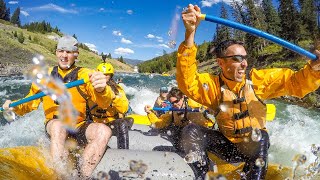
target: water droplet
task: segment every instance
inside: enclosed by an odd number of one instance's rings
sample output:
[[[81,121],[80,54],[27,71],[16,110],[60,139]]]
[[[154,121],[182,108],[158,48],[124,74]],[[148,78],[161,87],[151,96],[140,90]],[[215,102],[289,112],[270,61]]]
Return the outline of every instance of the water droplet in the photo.
[[[171,130],[168,130],[167,133],[167,135],[171,136],[172,134]]]
[[[188,153],[184,158],[184,161],[187,163],[193,163],[197,161],[198,161],[198,157],[197,153],[193,152]]]
[[[71,150],[76,150],[77,148],[77,141],[71,138],[68,138],[65,143],[65,145],[66,149],[70,150],[73,151]]]
[[[203,83],[203,85],[202,85],[205,90],[208,91],[209,89],[208,84],[207,83]]]
[[[15,120],[16,119],[16,115],[13,111],[8,109],[9,110],[5,110],[3,113],[4,118],[9,122],[11,122]]]
[[[186,8],[185,6],[182,10],[182,13],[186,13],[188,10],[187,6]]]
[[[297,165],[295,166],[299,166],[305,163],[307,159],[307,157],[303,154],[299,154],[295,155],[292,161]]]
[[[311,151],[315,156],[320,157],[320,146],[318,146],[314,144],[312,144],[311,147]]]
[[[168,42],[168,46],[173,49],[177,48],[176,47],[176,41],[174,40],[170,40],[172,41]]]
[[[207,174],[205,179],[208,180],[227,180],[227,178],[223,175],[222,174],[214,175]]]
[[[246,179],[246,173],[244,172],[240,172],[240,175],[241,179]]]
[[[299,123],[301,126],[305,126],[305,121],[299,121]]]
[[[171,36],[172,35],[172,31],[171,28],[168,32],[168,36]]]
[[[255,127],[252,131],[251,139],[256,142],[259,142],[260,141],[262,137],[260,129],[256,128]]]
[[[243,138],[244,142],[247,142],[245,143],[249,142],[249,138],[248,137],[245,137]]]
[[[265,161],[261,158],[257,158],[255,162],[255,165],[259,167],[264,167],[265,165]]]
[[[222,103],[222,105],[221,103],[219,107],[222,112],[226,112],[227,108],[227,105],[226,105]]]

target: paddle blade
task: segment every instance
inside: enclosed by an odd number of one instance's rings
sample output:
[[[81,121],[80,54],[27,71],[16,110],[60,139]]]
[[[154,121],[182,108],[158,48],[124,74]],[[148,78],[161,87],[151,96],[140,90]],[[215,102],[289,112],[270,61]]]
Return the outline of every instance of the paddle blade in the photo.
[[[276,108],[274,104],[266,104],[267,109],[266,120],[269,121],[273,121],[275,117],[276,113]]]

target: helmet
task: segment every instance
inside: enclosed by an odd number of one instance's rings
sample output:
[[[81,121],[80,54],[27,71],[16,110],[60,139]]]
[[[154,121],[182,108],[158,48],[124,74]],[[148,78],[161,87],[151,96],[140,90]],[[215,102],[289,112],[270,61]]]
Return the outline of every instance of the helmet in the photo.
[[[97,66],[97,70],[103,73],[104,74],[112,74],[112,75],[114,74],[114,70],[113,66],[109,63],[102,63]]]

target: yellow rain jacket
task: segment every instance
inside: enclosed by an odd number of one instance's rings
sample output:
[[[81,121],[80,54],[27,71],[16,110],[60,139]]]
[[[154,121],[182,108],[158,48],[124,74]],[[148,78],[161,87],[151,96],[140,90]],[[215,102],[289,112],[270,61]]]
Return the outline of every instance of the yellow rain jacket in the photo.
[[[107,108],[100,108],[100,106],[96,106],[96,103],[89,101],[89,106],[91,110],[90,112],[91,114],[92,120],[95,122],[108,123],[114,121],[114,120],[119,118],[123,118],[124,114],[128,111],[129,107],[129,102],[123,89],[119,84],[117,87],[119,94],[115,96],[111,103],[109,103]]]
[[[158,118],[155,113],[152,112],[147,115],[149,119],[149,120],[154,127],[159,129],[167,127],[172,123],[177,126],[184,126],[188,124],[181,123],[184,117],[184,113],[180,111],[180,116],[178,111],[173,111],[175,112],[169,111],[162,115]],[[199,125],[206,127],[212,127],[214,122],[204,117],[204,114],[200,112],[187,112],[187,120],[188,120]],[[188,106],[193,109],[195,108],[199,108],[203,107],[202,105],[196,102],[191,99],[188,99]]]
[[[184,94],[196,101],[219,113],[216,117],[216,120],[222,133],[231,141],[235,143],[240,142],[244,139],[235,135],[235,132],[230,132],[231,129],[236,130],[237,128],[235,123],[230,124],[230,113],[228,117],[219,116],[220,112],[231,112],[235,114],[239,107],[226,106],[220,103],[236,99],[236,97],[231,98],[228,100],[222,98],[222,91],[220,81],[226,86],[230,93],[231,92],[239,97],[247,95],[258,106],[251,106],[251,109],[258,109],[262,108],[263,111],[253,112],[248,117],[257,117],[258,119],[255,124],[258,122],[265,121],[265,111],[259,102],[264,100],[287,95],[302,97],[311,92],[319,88],[320,82],[320,71],[313,71],[308,62],[305,67],[296,72],[286,68],[263,69],[263,70],[252,69],[248,79],[252,80],[252,86],[253,92],[250,92],[250,88],[247,88],[246,93],[241,92],[241,89],[246,86],[246,78],[245,76],[242,82],[237,82],[226,79],[223,75],[218,76],[207,73],[197,73],[197,67],[196,56],[197,50],[196,46],[187,48],[183,43],[179,46],[178,53],[176,79],[179,87]],[[263,122],[260,126],[263,130],[265,122]],[[245,124],[240,128],[246,128],[249,124]],[[247,109],[249,105],[248,102],[245,102]],[[254,127],[259,127],[259,125],[254,125]]]
[[[14,110],[18,115],[23,115],[36,109],[37,109],[42,100],[43,102],[43,107],[46,119],[45,123],[53,119],[56,119],[59,115],[58,108],[58,104],[49,97],[47,95],[41,99],[37,99],[20,105],[15,107]],[[101,107],[107,108],[110,104],[113,97],[115,96],[110,87],[107,85],[105,91],[99,93],[95,91],[91,83],[88,83],[78,86],[79,89],[91,100],[97,103]],[[86,98],[82,97],[76,87],[67,89],[71,96],[71,100],[74,107],[78,112],[77,125],[82,124],[86,118]],[[88,74],[93,71],[86,68],[77,68],[75,65],[73,68],[66,70],[61,69],[56,66],[57,73],[64,79],[73,79],[78,80],[81,79],[88,78]],[[40,92],[39,87],[32,83],[29,93],[26,97],[28,97]],[[50,68],[49,70],[50,74],[54,68]],[[73,77],[77,75],[76,79]]]

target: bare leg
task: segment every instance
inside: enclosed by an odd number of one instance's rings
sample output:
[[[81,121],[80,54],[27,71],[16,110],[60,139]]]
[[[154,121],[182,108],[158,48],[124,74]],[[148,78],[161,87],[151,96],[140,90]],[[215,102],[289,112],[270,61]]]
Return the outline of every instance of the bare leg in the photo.
[[[66,130],[63,126],[62,122],[56,119],[49,121],[47,125],[47,131],[50,136],[50,142],[51,140],[50,147],[50,151],[54,162],[58,162],[66,158],[66,151],[64,147],[67,135],[67,131]]]
[[[84,150],[82,158],[82,163],[80,171],[82,177],[87,178],[91,176],[94,170],[100,161],[106,149],[107,145],[108,142],[112,134],[112,133],[111,129],[107,126],[101,123],[91,123],[88,127],[85,134],[87,139],[88,143]]]

